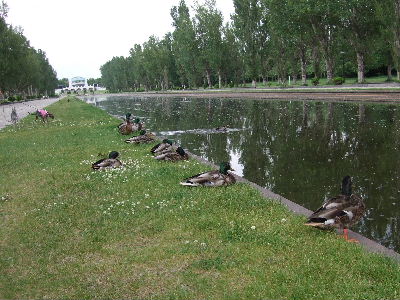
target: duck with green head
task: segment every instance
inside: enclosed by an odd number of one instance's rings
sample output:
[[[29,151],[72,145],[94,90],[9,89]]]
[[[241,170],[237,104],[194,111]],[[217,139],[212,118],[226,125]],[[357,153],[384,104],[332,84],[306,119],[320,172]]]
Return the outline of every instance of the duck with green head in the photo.
[[[139,135],[126,140],[125,141],[126,143],[141,144],[154,142],[156,138],[154,134],[150,132],[146,132],[145,130],[141,130],[139,133]]]
[[[115,151],[111,151],[113,152],[110,152],[108,158],[104,158],[92,164],[92,168],[95,170],[99,170],[109,168],[117,168],[122,166],[122,164],[117,158],[119,155],[119,153]]]
[[[236,181],[235,177],[230,173],[228,172],[229,170],[234,171],[228,162],[222,162],[220,165],[219,170],[210,171],[195,175],[186,179],[179,184],[186,186],[190,186],[195,187],[199,186],[212,187],[226,186],[235,183]]]
[[[348,227],[355,224],[362,218],[365,213],[366,209],[363,199],[359,196],[352,193],[352,182],[350,176],[345,176],[342,181],[341,194],[325,201],[322,206],[311,215],[305,225],[320,228],[322,229],[335,227],[343,231],[344,238],[348,241],[357,242],[359,241],[348,238]]]
[[[159,143],[153,147],[151,148],[150,152],[154,154],[155,155],[161,154],[166,152],[170,152],[173,148],[173,146],[172,146],[174,141],[172,140],[167,139],[163,139],[161,143]]]
[[[135,118],[133,122],[132,127],[133,131],[139,131],[145,129],[145,125],[143,121],[142,123],[139,118]]]
[[[174,162],[182,160],[188,160],[189,158],[188,154],[186,153],[182,147],[178,147],[175,151],[170,151],[159,154],[157,156],[153,157],[158,160],[162,160]]]

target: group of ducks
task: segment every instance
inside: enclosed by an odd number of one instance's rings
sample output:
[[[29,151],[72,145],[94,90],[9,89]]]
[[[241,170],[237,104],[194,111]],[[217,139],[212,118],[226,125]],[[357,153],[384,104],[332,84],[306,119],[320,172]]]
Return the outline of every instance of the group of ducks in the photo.
[[[311,214],[305,225],[323,229],[335,227],[343,231],[343,236],[348,241],[357,242],[359,241],[348,238],[348,228],[356,223],[362,218],[366,211],[366,207],[362,198],[352,193],[352,181],[350,176],[345,176],[342,181],[341,188],[341,194],[325,201],[321,207]],[[214,170],[198,174],[185,179],[179,184],[194,187],[201,186],[212,187],[227,186],[235,183],[236,179],[229,171],[234,171],[228,162],[222,162],[218,170]],[[128,113],[123,123],[118,125],[118,129],[120,133],[126,135],[139,130],[139,135],[125,140],[126,143],[132,143],[137,144],[150,143],[156,141],[156,136],[150,132],[146,132],[144,124],[137,118],[131,123],[131,114]],[[154,156],[155,159],[176,162],[174,161],[188,160],[189,156],[182,147],[174,145],[173,141],[165,138],[162,142],[152,147],[150,151]],[[115,151],[111,151],[108,157],[93,163],[92,168],[96,170],[107,168],[116,168],[123,165],[118,159],[119,153]]]

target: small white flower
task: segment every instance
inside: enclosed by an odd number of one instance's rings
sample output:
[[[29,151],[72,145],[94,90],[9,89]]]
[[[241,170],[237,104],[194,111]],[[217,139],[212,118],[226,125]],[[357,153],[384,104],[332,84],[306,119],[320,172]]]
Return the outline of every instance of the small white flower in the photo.
[[[255,230],[256,226],[255,227],[254,225],[250,227],[252,228],[250,229]]]
[[[283,218],[282,217],[281,222],[286,222],[286,220],[287,219]]]

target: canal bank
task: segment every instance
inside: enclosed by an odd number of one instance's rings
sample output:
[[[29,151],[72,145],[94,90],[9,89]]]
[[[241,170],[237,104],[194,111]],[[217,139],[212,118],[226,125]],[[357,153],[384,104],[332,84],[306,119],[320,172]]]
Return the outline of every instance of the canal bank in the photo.
[[[3,271],[1,297],[6,298],[95,298],[172,298],[220,298],[287,299],[291,298],[330,299],[340,291],[342,299],[356,299],[397,298],[399,287],[399,265],[386,258],[365,252],[360,246],[347,243],[334,234],[311,229],[303,225],[305,218],[294,215],[277,202],[266,199],[248,184],[241,183],[221,189],[188,189],[177,184],[183,178],[210,168],[194,160],[172,164],[155,161],[149,153],[150,145],[135,146],[124,143],[125,137],[117,135],[118,120],[95,108],[81,102],[62,100],[48,108],[59,117],[44,126],[27,117],[17,128],[9,127],[0,132],[0,144],[7,157],[1,157],[5,177],[1,177],[2,195],[2,225],[0,231],[3,237],[1,266]],[[104,172],[94,172],[90,170],[91,163],[114,149],[119,151],[125,168]]]
[[[237,174],[311,210],[317,209],[323,200],[336,195],[340,192],[340,182],[345,175],[351,175],[353,179],[353,192],[362,196],[367,206],[367,212],[361,222],[353,226],[353,230],[399,253],[400,247],[400,204],[398,196],[400,189],[400,170],[393,162],[397,161],[399,145],[400,123],[400,110],[398,105],[390,103],[334,102],[279,100],[261,100],[236,98],[168,97],[153,97],[125,95],[86,96],[86,101],[121,119],[128,110],[148,124],[148,128],[158,135],[173,139],[196,154],[216,164],[222,161],[229,161]],[[222,125],[227,127],[226,132],[221,133],[214,129]]]

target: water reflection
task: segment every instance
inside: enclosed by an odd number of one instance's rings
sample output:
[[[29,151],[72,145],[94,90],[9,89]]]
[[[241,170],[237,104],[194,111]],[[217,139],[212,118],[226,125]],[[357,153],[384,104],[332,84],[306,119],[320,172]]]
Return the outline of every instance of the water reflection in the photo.
[[[400,193],[398,149],[400,141],[400,107],[392,104],[373,104],[285,101],[271,101],[228,99],[138,98],[115,96],[106,97],[88,97],[87,101],[104,109],[115,116],[122,116],[129,111],[144,120],[149,128],[158,134],[167,135],[176,140],[191,151],[215,163],[228,159],[238,174],[312,210],[317,208],[323,199],[338,194],[342,177],[348,174],[353,176],[354,192],[363,196],[368,207],[367,215],[352,229],[377,241],[390,248],[400,251],[399,226],[400,204],[397,199]],[[215,127],[229,125],[229,130],[225,133],[215,132]]]

